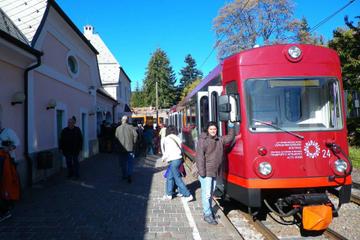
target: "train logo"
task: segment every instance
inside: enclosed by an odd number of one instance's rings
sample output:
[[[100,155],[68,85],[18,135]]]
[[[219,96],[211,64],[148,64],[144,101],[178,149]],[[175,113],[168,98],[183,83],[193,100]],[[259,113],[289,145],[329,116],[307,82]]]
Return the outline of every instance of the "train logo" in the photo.
[[[320,146],[316,141],[310,140],[305,144],[304,151],[307,157],[309,157],[313,159],[319,156],[320,152]]]

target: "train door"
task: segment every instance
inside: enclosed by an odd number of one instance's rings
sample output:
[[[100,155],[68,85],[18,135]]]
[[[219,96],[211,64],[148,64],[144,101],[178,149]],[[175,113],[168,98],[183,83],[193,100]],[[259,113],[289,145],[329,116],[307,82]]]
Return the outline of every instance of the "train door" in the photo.
[[[208,99],[208,92],[202,91],[201,91],[197,93],[197,107],[196,105],[197,127],[198,135],[199,137],[201,133],[203,128],[206,126],[209,120],[209,116]]]
[[[208,87],[209,105],[209,119],[210,121],[214,121],[218,123],[218,135],[221,136],[222,136],[222,123],[219,121],[218,116],[218,98],[221,94],[223,90],[223,87],[221,86],[210,86]]]

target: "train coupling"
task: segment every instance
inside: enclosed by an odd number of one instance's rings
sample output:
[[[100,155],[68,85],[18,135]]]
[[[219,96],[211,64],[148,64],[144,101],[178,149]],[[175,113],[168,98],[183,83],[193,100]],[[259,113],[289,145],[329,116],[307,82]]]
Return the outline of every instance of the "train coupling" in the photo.
[[[285,199],[289,204],[297,206],[302,208],[302,227],[306,230],[315,231],[324,230],[329,226],[332,221],[333,213],[333,205],[325,193],[310,193],[306,194],[297,194],[289,196]]]
[[[302,206],[313,205],[327,204],[331,203],[331,202],[328,197],[325,193],[308,193],[306,194],[296,194],[290,195],[290,196],[285,198],[285,201],[290,205],[298,205]]]

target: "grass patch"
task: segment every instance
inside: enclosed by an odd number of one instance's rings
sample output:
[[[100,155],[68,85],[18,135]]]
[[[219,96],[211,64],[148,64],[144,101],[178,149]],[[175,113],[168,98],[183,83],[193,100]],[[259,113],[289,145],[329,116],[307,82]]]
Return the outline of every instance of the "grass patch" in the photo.
[[[352,160],[353,166],[359,169],[360,167],[360,148],[358,147],[350,147],[349,150],[350,154],[349,155],[350,159]]]

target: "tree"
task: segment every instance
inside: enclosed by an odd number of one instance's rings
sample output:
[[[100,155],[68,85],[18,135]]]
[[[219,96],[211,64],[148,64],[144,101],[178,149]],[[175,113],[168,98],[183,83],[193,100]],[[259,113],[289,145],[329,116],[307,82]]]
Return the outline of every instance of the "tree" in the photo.
[[[200,84],[200,83],[202,79],[200,78],[197,79],[191,83],[186,86],[181,93],[180,98],[181,101],[184,100],[187,95],[199,84]]]
[[[147,69],[146,76],[144,82],[144,88],[143,92],[144,104],[147,106],[156,106],[156,81],[158,84],[158,100],[159,108],[168,108],[176,103],[178,97],[175,85],[176,80],[174,72],[171,66],[170,67],[170,62],[165,52],[161,49],[157,49],[153,54],[148,64]]]
[[[294,30],[295,34],[295,41],[300,43],[307,44],[323,45],[324,44],[324,40],[322,35],[318,36],[314,35],[310,32],[310,28],[307,21],[305,17],[302,17],[302,19],[300,21],[296,20],[292,23],[293,25]]]
[[[230,55],[244,49],[252,48],[255,44],[260,43],[269,44],[273,42],[281,42],[285,37],[287,33],[293,31],[292,27],[293,5],[291,0],[238,0],[227,4],[220,10],[219,14],[214,20],[214,27],[217,39],[218,56],[222,58]]]
[[[203,74],[201,71],[196,68],[196,62],[189,53],[185,58],[184,62],[187,64],[185,67],[180,70],[180,74],[182,75],[178,89],[179,87],[179,92],[182,92],[186,86],[187,86],[199,78],[202,78]]]
[[[350,29],[344,28],[337,28],[333,33],[333,39],[329,41],[328,46],[336,50],[339,55],[341,63],[342,71],[342,75],[344,82],[344,88],[348,90],[355,90],[360,91],[360,44],[360,20],[358,23],[358,27],[355,27],[351,24],[354,27]]]
[[[139,84],[137,81],[136,85],[135,92],[132,92],[131,99],[131,107],[143,107],[145,106],[144,102],[144,98],[143,93],[139,86]]]

